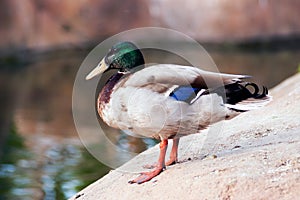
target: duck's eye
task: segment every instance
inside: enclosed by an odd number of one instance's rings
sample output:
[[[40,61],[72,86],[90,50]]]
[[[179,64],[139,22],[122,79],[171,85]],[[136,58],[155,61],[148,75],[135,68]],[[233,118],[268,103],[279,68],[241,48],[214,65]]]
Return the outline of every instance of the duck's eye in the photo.
[[[105,58],[105,60],[106,64],[110,64],[114,61],[116,50],[117,49],[110,49]]]
[[[108,54],[105,58],[105,63],[109,65],[110,64],[111,64],[113,60],[113,56],[115,56],[113,54],[111,55]]]

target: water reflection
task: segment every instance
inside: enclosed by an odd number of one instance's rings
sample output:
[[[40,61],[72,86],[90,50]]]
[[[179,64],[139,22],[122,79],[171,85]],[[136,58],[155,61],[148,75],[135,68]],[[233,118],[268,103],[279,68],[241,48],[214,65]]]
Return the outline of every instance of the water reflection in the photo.
[[[24,67],[11,70],[12,66],[0,70],[0,99],[1,103],[0,132],[0,199],[63,199],[68,198],[87,185],[107,173],[110,169],[92,157],[81,144],[73,124],[71,105],[72,89],[75,76],[78,69],[87,52],[76,52],[66,55],[61,54],[39,60]],[[256,53],[252,52],[225,52],[212,51],[210,53],[221,72],[248,74],[252,75],[263,84],[269,87],[274,86],[282,80],[295,73],[300,62],[300,52],[285,51]],[[106,127],[109,139],[121,149],[133,152],[140,152],[156,143],[152,140],[136,138],[110,128]],[[161,53],[155,55],[155,60],[159,60],[163,63],[175,63],[174,58]],[[197,57],[197,52],[189,52]],[[177,63],[185,62],[179,59]]]
[[[0,181],[1,185],[0,190],[0,199],[65,199],[70,197],[90,183],[107,173],[110,169],[96,160],[83,148],[77,145],[60,143],[53,142],[50,148],[46,148],[44,152],[35,152],[24,145],[24,139],[18,133],[15,128],[11,128],[6,144],[1,151],[5,152],[1,158],[0,171]]]
[[[23,138],[17,133],[15,127],[10,127],[10,130],[8,132],[8,136],[5,144],[1,148],[2,153],[0,158],[1,162],[0,167],[0,181],[1,185],[0,190],[0,198],[7,199],[13,199],[13,197],[20,194],[26,196],[25,193],[29,193],[29,191],[21,191],[20,188],[24,188],[31,184],[32,184],[30,176],[26,168],[18,167],[24,165],[24,161],[30,157],[29,151],[26,151]]]

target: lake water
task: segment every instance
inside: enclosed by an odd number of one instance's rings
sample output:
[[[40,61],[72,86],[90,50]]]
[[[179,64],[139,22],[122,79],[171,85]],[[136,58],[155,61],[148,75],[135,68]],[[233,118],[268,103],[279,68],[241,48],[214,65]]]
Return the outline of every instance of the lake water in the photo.
[[[110,168],[99,162],[90,155],[81,144],[74,126],[72,115],[72,92],[74,80],[79,67],[88,52],[79,50],[62,53],[40,56],[35,60],[25,65],[21,64],[8,64],[0,69],[0,115],[0,199],[64,199],[71,196],[84,187],[108,172]],[[286,78],[296,73],[300,62],[300,51],[235,51],[219,51],[213,50],[209,52],[221,72],[247,74],[254,76],[256,80],[270,88],[274,86]],[[114,142],[124,149],[128,149],[134,152],[140,152],[155,144],[154,142],[134,138],[113,129],[109,129],[112,133]],[[155,58],[166,62],[172,62],[172,59],[161,54]]]

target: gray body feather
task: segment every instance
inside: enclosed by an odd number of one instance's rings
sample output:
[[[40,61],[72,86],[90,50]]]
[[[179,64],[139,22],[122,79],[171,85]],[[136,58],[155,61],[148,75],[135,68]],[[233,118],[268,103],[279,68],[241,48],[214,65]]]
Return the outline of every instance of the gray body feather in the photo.
[[[221,86],[241,81],[240,80],[249,76],[214,73],[205,71],[192,67],[177,65],[165,64],[161,64],[146,68],[124,77],[115,85],[111,94],[109,102],[102,102],[98,100],[98,111],[103,120],[109,125],[113,127],[125,130],[129,130],[136,134],[147,137],[152,137],[158,139],[165,139],[184,136],[185,135],[196,133],[214,123],[224,119],[228,119],[237,115],[242,111],[253,109],[260,107],[271,99],[267,96],[262,100],[249,98],[234,105],[225,103],[222,97],[216,93],[210,93],[203,96],[204,91],[213,88],[223,87]],[[169,97],[170,93],[177,87],[184,85],[191,85],[200,89],[200,93],[189,103],[178,101]]]

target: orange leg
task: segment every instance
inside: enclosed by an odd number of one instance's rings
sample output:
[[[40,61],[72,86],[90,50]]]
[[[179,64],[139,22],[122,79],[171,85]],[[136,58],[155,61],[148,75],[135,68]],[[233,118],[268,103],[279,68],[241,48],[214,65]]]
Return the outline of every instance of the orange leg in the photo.
[[[153,171],[147,172],[142,172],[140,176],[133,180],[129,181],[129,183],[136,183],[140,184],[146,182],[150,180],[161,173],[165,168],[165,156],[168,144],[168,140],[162,140],[160,143],[160,153],[157,165],[154,169]]]
[[[179,138],[174,138],[173,140],[173,144],[172,149],[170,155],[170,159],[166,162],[166,166],[169,166],[174,164],[178,162],[178,152]]]
[[[169,160],[164,164],[167,166],[169,166],[174,164],[178,162],[178,152],[179,138],[175,138],[174,140],[173,138],[173,144],[172,149],[171,151]],[[147,169],[151,169],[156,168],[159,164],[160,163],[155,163],[153,164],[147,164],[143,166],[143,167]]]

